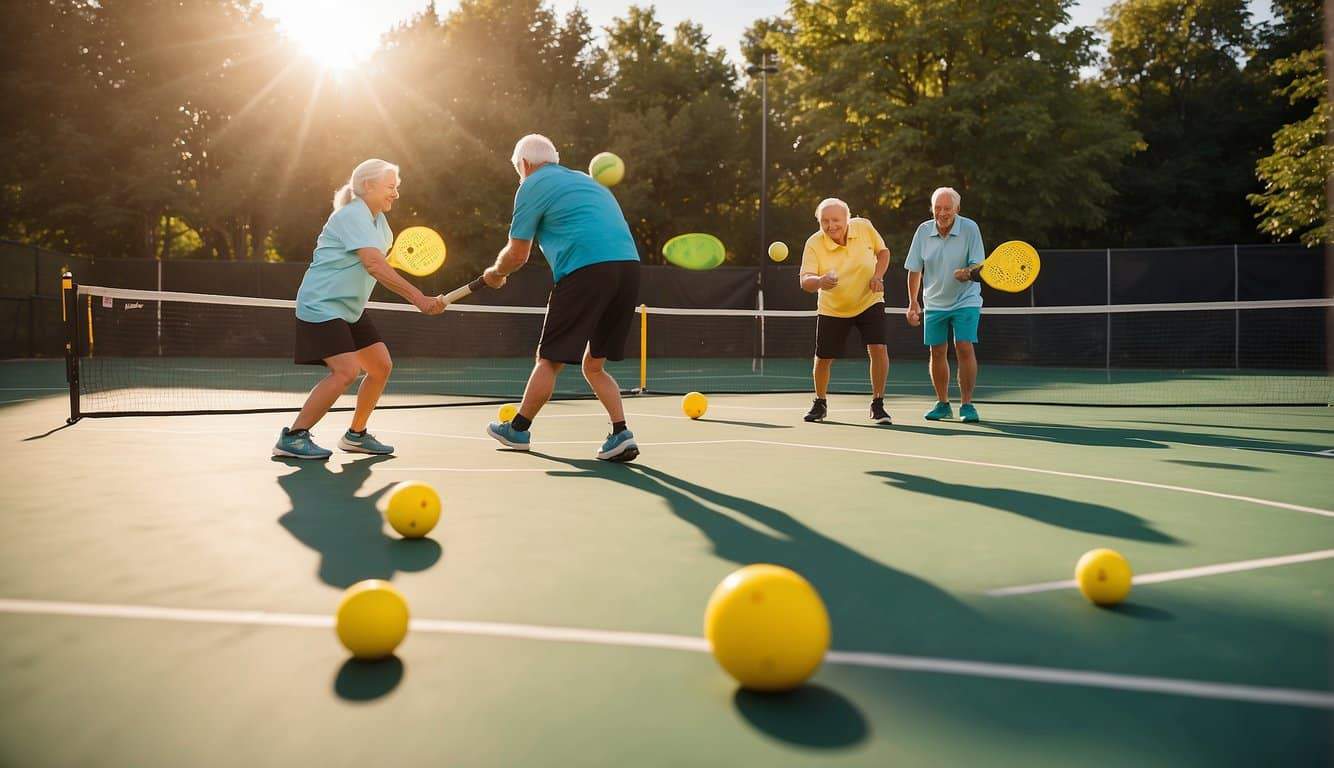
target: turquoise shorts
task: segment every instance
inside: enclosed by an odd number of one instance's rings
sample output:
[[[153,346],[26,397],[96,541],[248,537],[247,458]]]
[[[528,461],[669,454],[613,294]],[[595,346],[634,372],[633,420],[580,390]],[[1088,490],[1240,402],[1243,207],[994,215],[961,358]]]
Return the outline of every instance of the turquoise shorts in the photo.
[[[977,343],[980,314],[980,307],[965,307],[952,310],[926,310],[923,325],[924,344],[929,347],[948,343],[952,329],[954,341],[958,341]]]

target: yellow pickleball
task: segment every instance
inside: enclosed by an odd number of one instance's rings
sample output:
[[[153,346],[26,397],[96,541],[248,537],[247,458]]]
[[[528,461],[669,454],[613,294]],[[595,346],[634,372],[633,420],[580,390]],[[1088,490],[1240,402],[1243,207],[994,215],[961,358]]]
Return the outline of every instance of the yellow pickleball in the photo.
[[[615,154],[608,152],[601,152],[594,156],[590,162],[589,169],[589,175],[600,184],[609,187],[616,185],[624,178],[625,166],[622,160]]]
[[[386,504],[385,513],[387,520],[396,531],[406,538],[421,538],[432,530],[438,522],[441,514],[442,506],[441,500],[436,490],[428,484],[421,482],[400,482],[391,490]]]
[[[779,240],[770,244],[768,248],[768,255],[771,260],[775,262],[782,262],[789,256],[789,250],[787,245]]]
[[[691,419],[697,419],[703,416],[707,410],[708,404],[707,398],[702,394],[698,392],[690,392],[683,397],[682,402],[682,409],[684,414]]]
[[[503,404],[498,411],[498,419],[501,423],[512,421],[518,413],[518,404]]]
[[[722,668],[745,688],[757,691],[781,691],[797,687],[811,676],[821,664],[830,644],[830,622],[824,603],[812,585],[794,571],[776,565],[758,564],[744,567],[727,576],[712,593],[705,614],[705,635],[713,655]]]
[[[1130,565],[1124,556],[1111,549],[1101,548],[1089,551],[1081,557],[1075,568],[1075,579],[1082,594],[1093,603],[1100,605],[1112,605],[1123,601],[1132,589],[1133,573]]]
[[[408,629],[409,613],[406,600],[389,582],[375,579],[358,582],[346,590],[337,610],[335,629],[340,642],[358,659],[373,660],[390,656],[405,637]]]

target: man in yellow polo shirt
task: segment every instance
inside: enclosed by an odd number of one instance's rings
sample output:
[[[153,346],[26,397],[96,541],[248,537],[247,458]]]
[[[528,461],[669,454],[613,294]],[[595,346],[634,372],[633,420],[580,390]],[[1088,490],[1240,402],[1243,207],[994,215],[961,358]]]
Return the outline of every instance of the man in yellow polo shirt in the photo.
[[[883,279],[890,260],[890,252],[881,236],[866,218],[851,218],[849,206],[842,200],[830,198],[821,201],[815,212],[821,230],[810,237],[805,244],[800,272],[801,288],[808,292],[818,292],[818,313],[814,370],[815,401],[804,419],[808,422],[822,421],[827,415],[827,392],[834,359],[842,355],[850,329],[857,328],[870,360],[870,379],[873,395],[869,413],[872,423],[891,424],[891,418],[884,409],[883,400],[889,365]]]

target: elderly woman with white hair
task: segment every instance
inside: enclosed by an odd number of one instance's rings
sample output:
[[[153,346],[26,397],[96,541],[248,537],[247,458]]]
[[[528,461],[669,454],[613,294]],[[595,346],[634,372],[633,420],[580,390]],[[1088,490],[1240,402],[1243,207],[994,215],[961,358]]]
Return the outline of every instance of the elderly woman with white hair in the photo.
[[[386,256],[394,239],[385,216],[399,196],[399,167],[378,158],[359,163],[348,182],[335,193],[332,212],[319,235],[312,260],[304,276],[296,297],[295,363],[327,366],[328,374],[316,384],[290,428],[284,427],[272,455],[300,459],[327,459],[332,452],[315,444],[309,433],[358,375],[366,374],[357,390],[357,403],[350,426],[339,441],[339,448],[353,453],[388,454],[395,450],[367,432],[367,423],[387,383],[393,365],[388,349],[371,319],[363,313],[372,290],[377,281],[415,305],[423,314],[443,313],[445,303],[437,297],[428,297],[389,266]]]
[[[598,460],[628,462],[639,456],[638,444],[627,426],[618,384],[605,367],[606,360],[622,361],[638,298],[640,263],[637,248],[619,204],[609,190],[584,173],[561,166],[555,145],[545,136],[530,133],[517,142],[510,160],[521,181],[515,196],[508,243],[482,277],[495,289],[527,262],[535,238],[553,273],[554,285],[549,300],[534,365],[516,416],[510,421],[489,423],[486,433],[506,448],[529,451],[531,443],[530,427],[553,393],[557,376],[565,365],[580,364],[584,377],[608,414],[612,430],[595,454]]]
[[[959,215],[961,196],[952,188],[940,187],[931,196],[932,218],[920,224],[913,237],[905,263],[908,274],[908,322],[914,326],[924,323],[923,341],[930,351],[929,372],[938,402],[924,417],[929,420],[952,419],[948,392],[950,372],[947,354],[949,339],[953,337],[958,365],[958,383],[961,396],[960,421],[977,422],[980,417],[972,401],[978,368],[974,347],[977,342],[982,299],[978,266],[986,259],[980,228],[973,220]]]
[[[891,416],[885,411],[883,401],[889,366],[883,280],[891,255],[883,239],[868,219],[852,217],[847,203],[837,198],[827,198],[815,208],[820,230],[809,237],[804,248],[799,278],[803,291],[818,292],[818,311],[815,358],[813,372],[815,399],[804,421],[820,422],[827,417],[827,392],[834,360],[843,355],[850,330],[856,328],[870,360],[870,382],[873,396],[869,411],[870,421],[880,424],[892,424]]]

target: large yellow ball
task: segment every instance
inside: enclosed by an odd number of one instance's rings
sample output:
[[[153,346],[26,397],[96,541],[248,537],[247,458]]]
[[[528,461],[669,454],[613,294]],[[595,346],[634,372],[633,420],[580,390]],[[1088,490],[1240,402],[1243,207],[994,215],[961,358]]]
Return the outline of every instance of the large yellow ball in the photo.
[[[518,413],[518,406],[515,404],[503,404],[498,411],[498,420],[503,423],[512,421]]]
[[[685,415],[692,419],[697,419],[701,417],[706,413],[708,405],[708,400],[704,395],[698,392],[690,392],[683,397],[682,402],[682,410]]]
[[[1110,549],[1101,548],[1089,551],[1080,558],[1075,569],[1075,579],[1082,594],[1093,603],[1100,605],[1112,605],[1123,601],[1132,589],[1133,572],[1126,558],[1119,553]]]
[[[409,620],[408,606],[403,596],[387,581],[372,579],[354,584],[345,591],[337,610],[335,629],[340,642],[358,659],[373,660],[390,656],[406,636]]]
[[[623,161],[616,155],[609,152],[601,152],[593,157],[589,166],[589,175],[601,184],[608,187],[616,185],[623,179],[625,168]]]
[[[439,521],[442,507],[440,497],[434,488],[428,484],[420,482],[401,482],[391,490],[386,506],[386,517],[391,526],[400,534],[407,538],[420,538],[430,532]]]
[[[779,240],[770,244],[768,248],[768,255],[771,260],[775,262],[782,262],[789,256],[789,250],[787,245]]]
[[[816,590],[796,572],[774,565],[758,564],[744,567],[725,578],[712,593],[705,613],[705,635],[714,656],[723,669],[745,688],[757,691],[777,691],[795,688],[809,678],[821,664],[830,644],[830,624],[825,606]]]

